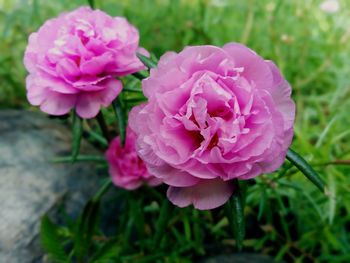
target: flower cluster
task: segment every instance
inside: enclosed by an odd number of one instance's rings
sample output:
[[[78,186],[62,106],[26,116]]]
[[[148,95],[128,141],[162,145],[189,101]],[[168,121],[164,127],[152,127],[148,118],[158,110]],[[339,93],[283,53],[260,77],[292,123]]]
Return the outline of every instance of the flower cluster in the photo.
[[[157,67],[150,70],[150,76],[142,81],[142,90],[148,101],[131,109],[125,147],[121,148],[119,136],[112,141],[106,153],[110,174],[115,185],[131,190],[139,187],[144,183],[153,186],[163,183],[169,185],[167,195],[171,202],[180,207],[191,205],[198,209],[212,209],[223,205],[230,197],[234,190],[233,180],[247,180],[262,174],[273,172],[282,165],[293,136],[295,105],[291,98],[291,88],[274,63],[264,59],[245,46],[237,43],[229,43],[222,47],[210,46],[189,46],[179,53],[169,52],[162,56]],[[98,10],[83,7],[48,21],[35,33],[30,36],[24,60],[29,75],[27,79],[27,94],[29,102],[34,105],[39,105],[42,111],[55,115],[67,114],[73,108],[81,118],[94,118],[102,106],[108,106],[122,90],[122,83],[118,78],[145,68],[135,53],[140,52],[147,55],[147,51],[138,48],[139,32],[122,17],[113,18]]]

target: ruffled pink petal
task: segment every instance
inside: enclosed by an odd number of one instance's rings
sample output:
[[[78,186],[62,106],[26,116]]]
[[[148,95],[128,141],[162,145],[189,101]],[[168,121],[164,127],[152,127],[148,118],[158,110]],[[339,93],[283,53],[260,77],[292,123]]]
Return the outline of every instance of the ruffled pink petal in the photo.
[[[114,58],[113,54],[109,52],[107,53],[105,53],[100,56],[98,56],[94,57],[87,61],[82,63],[80,66],[80,69],[83,74],[88,75],[97,75],[103,73],[107,64],[113,62]]]
[[[234,62],[236,67],[242,67],[244,71],[240,74],[247,79],[253,81],[258,89],[269,89],[273,82],[273,76],[271,71],[269,67],[264,60],[253,51],[245,46],[241,44],[237,43],[228,43],[223,48],[231,57]]]
[[[151,176],[153,177],[151,177],[147,179],[146,180],[146,181],[148,185],[153,187],[156,186],[160,185],[164,182],[160,179],[158,178]]]
[[[127,182],[121,180],[124,178],[120,177],[113,177],[112,175],[112,180],[113,184],[122,188],[129,190],[134,190],[140,187],[143,183],[139,178],[132,179],[127,181]]]
[[[273,74],[274,84],[271,94],[278,110],[282,113],[284,120],[284,128],[285,130],[289,129],[293,126],[295,117],[295,104],[291,97],[291,88],[289,84],[282,76],[279,70],[276,66],[272,61],[267,61],[267,63],[271,69]]]
[[[36,72],[37,58],[38,47],[37,40],[38,33],[35,32],[29,35],[28,44],[25,51],[23,60],[25,67],[29,73],[34,73]]]
[[[176,59],[177,64],[182,72],[186,72],[190,76],[196,72],[202,71],[202,70],[214,72],[220,74],[225,75],[227,68],[233,68],[234,64],[230,60],[228,54],[222,49],[218,47],[209,45],[204,45],[202,46],[186,47],[178,56]]]
[[[45,100],[47,91],[48,91],[47,87],[42,85],[37,85],[36,82],[36,78],[34,74],[26,76],[26,80],[27,98],[30,104],[37,106],[39,105]]]
[[[98,113],[102,105],[105,107],[109,106],[122,90],[122,85],[121,81],[114,79],[109,79],[98,85],[104,85],[105,87],[104,89],[99,91],[86,93],[81,93],[77,99],[76,110],[78,115],[83,118],[91,118],[95,117]]]
[[[203,210],[207,210],[216,208],[226,203],[232,194],[234,189],[232,182],[225,182],[220,179],[214,179],[212,180],[202,180],[197,184],[193,186],[189,187],[169,187],[167,192],[167,196],[170,201],[175,205],[181,207],[185,207],[192,204],[196,209]]]
[[[171,186],[181,187],[185,187],[192,186],[196,184],[200,181],[200,179],[195,177],[188,173],[172,167],[170,165],[164,164],[165,165],[157,166],[152,166],[148,165],[148,170],[150,174],[155,176],[155,177],[159,178],[165,183]]]
[[[51,115],[58,115],[56,116],[67,114],[74,106],[76,102],[77,95],[73,94],[63,94],[52,91],[47,91],[45,97],[44,101],[41,103],[40,108],[42,111],[47,113]]]

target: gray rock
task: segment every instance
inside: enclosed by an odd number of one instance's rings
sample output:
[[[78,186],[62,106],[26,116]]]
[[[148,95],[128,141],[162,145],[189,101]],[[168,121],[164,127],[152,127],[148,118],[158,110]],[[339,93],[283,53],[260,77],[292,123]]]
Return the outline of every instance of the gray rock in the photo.
[[[55,164],[51,162],[54,157],[70,155],[71,133],[69,129],[57,121],[48,119],[45,115],[38,113],[23,111],[6,110],[0,112],[0,248],[0,263],[23,263],[32,262],[42,254],[37,240],[40,219],[42,215],[52,210],[61,203],[63,198],[67,198],[68,210],[72,212],[80,210],[87,199],[96,189],[101,179],[93,165],[85,163],[75,164]],[[82,152],[91,154],[97,152],[86,143],[82,144]]]
[[[241,253],[236,253],[238,254],[225,255],[221,255],[206,259],[202,261],[199,262],[201,263],[276,263],[273,258],[269,257],[269,256],[257,254]]]

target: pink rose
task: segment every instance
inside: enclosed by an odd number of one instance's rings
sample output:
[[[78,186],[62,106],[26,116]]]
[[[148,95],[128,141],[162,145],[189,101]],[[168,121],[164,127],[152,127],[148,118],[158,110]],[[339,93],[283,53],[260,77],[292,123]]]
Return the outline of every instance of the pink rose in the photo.
[[[167,195],[171,202],[181,207],[193,204],[196,209],[212,209],[224,204],[234,191],[231,179],[247,180],[263,173],[272,172],[279,168],[284,161],[287,150],[292,140],[295,106],[291,98],[291,88],[273,62],[264,60],[254,52],[241,44],[229,43],[222,48],[211,46],[196,46],[186,48],[178,54],[169,52],[162,56],[156,69],[152,69],[150,76],[142,82],[144,93],[148,99],[147,103],[136,107],[130,112],[129,122],[132,129],[136,132],[138,153],[147,165],[149,172],[170,186]]]
[[[56,18],[47,21],[38,31],[30,35],[29,42],[24,55],[24,64],[29,73],[26,82],[28,100],[33,105],[40,106],[41,110],[52,115],[64,115],[74,108],[79,116],[83,118],[91,118],[96,116],[101,106],[108,107],[122,90],[122,83],[114,77],[121,76],[136,72],[144,68],[136,56],[138,48],[139,36],[137,29],[124,18],[120,17],[112,17],[99,10],[92,10],[87,7],[82,7],[69,13],[65,13]]]
[[[136,140],[136,136],[132,130],[128,128],[127,130],[127,134],[124,148],[121,147],[119,137],[117,137],[111,142],[107,151],[105,155],[107,160],[109,164],[109,172],[111,176],[113,183],[118,186],[129,190],[133,190],[139,187],[144,183],[151,186],[155,186],[161,184],[161,180],[149,174],[146,167],[144,163],[137,154],[135,147]]]

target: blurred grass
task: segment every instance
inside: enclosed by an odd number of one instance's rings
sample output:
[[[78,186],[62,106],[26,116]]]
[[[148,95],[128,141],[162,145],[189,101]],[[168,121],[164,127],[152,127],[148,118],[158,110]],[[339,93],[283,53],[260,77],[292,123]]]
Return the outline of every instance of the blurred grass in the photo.
[[[350,70],[350,2],[346,0],[340,1],[340,10],[334,14],[328,14],[318,9],[321,1],[311,0],[249,0],[245,1],[213,0],[155,0],[151,1],[131,0],[96,0],[96,6],[112,15],[124,15],[140,29],[141,45],[158,56],[169,50],[179,51],[186,45],[208,44],[221,45],[231,41],[243,42],[267,59],[272,59],[281,69],[293,88],[293,95],[297,105],[297,115],[293,147],[312,163],[328,185],[328,194],[324,197],[299,173],[287,165],[275,174],[261,176],[257,179],[257,183],[248,188],[246,214],[248,218],[248,228],[246,246],[250,249],[292,262],[350,262],[350,202],[349,165],[323,165],[326,163],[339,160],[350,160],[350,129],[349,106],[350,86],[349,82]],[[0,0],[0,108],[29,108],[25,98],[25,72],[22,62],[23,52],[29,34],[37,29],[47,19],[86,3],[79,0],[46,1],[42,0],[22,1]],[[200,213],[208,224],[202,223],[195,241],[196,247],[186,249],[182,255],[202,255],[207,247],[202,243],[202,248],[197,242],[203,242],[208,235],[212,237],[212,242],[230,247],[226,221],[213,226],[210,213]],[[187,233],[177,233],[174,229],[165,249],[173,249],[170,245],[175,240],[183,244],[192,237],[187,226]],[[185,208],[179,215],[184,221],[198,218],[198,212]]]

